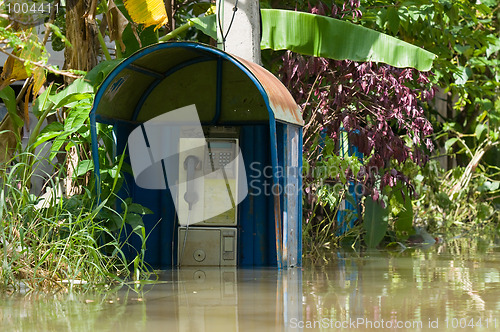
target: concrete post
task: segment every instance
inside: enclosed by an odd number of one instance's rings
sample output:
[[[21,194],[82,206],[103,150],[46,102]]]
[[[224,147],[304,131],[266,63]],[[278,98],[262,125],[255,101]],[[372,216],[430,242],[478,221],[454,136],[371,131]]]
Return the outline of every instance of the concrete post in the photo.
[[[217,27],[219,48],[242,58],[256,63],[261,64],[260,41],[260,11],[259,0],[216,0],[217,10]],[[221,23],[219,27],[219,19]],[[222,26],[222,33],[220,27],[220,26]],[[238,10],[234,11],[235,7]]]

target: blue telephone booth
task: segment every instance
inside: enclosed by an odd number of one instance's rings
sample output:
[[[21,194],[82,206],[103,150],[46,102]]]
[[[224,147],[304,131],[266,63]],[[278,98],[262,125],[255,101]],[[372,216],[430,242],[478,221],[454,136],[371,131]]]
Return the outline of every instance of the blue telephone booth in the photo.
[[[154,214],[144,216],[147,238],[145,260],[156,269],[178,265],[253,266],[275,266],[283,268],[301,265],[302,165],[302,117],[300,109],[288,91],[277,78],[261,66],[206,45],[188,42],[154,44],[140,50],[120,63],[105,79],[97,92],[90,116],[95,175],[99,173],[97,122],[112,125],[116,139],[116,154],[125,153],[134,170],[134,175],[127,175],[120,196],[149,208]],[[199,126],[174,121],[178,115],[183,119],[190,114],[199,121]],[[131,245],[140,248],[140,243],[132,236],[128,240]],[[149,168],[138,164],[149,161],[158,161]],[[96,188],[100,188],[100,177],[96,176]],[[149,169],[138,175],[136,169]]]

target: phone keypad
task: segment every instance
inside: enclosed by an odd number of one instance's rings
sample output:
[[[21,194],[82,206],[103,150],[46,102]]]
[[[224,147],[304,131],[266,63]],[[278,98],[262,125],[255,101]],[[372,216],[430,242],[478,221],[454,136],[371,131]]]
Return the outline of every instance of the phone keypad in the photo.
[[[233,156],[232,152],[209,152],[208,155],[208,160],[211,166],[216,169],[227,166],[229,163],[233,161]]]
[[[231,162],[231,153],[227,152],[223,152],[219,153],[219,163],[220,167],[224,167]]]

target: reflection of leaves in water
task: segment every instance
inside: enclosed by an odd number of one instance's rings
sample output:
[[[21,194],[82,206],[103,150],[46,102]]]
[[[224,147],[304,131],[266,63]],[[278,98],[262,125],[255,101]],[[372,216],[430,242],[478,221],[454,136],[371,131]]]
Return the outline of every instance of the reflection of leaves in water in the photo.
[[[116,292],[112,291],[108,294],[58,294],[54,295],[34,294],[23,297],[19,295],[1,298],[0,317],[2,324],[2,331],[52,331],[56,332],[63,331],[83,332],[92,331],[116,331],[121,322],[125,319],[131,319],[138,323],[134,327],[143,331],[145,322],[142,318],[142,313],[145,309],[145,303],[137,300],[137,294],[133,293],[129,296],[128,292]],[[144,310],[134,310],[133,313],[138,313],[139,317],[130,317],[131,313],[126,307],[131,303],[135,303],[144,307]]]
[[[410,249],[401,254],[375,251],[352,255],[340,252],[331,259],[324,262],[322,267],[309,266],[305,265],[303,277],[305,281],[303,291],[305,302],[305,320],[320,320],[324,318],[342,321],[361,317],[375,319],[420,320],[425,323],[429,319],[433,320],[460,317],[488,318],[484,315],[498,315],[499,302],[500,294],[500,273],[497,267],[500,256],[492,250],[491,241],[486,253],[479,254],[477,249],[484,245],[483,241],[461,238],[434,246],[428,250]],[[494,311],[488,313],[487,308]]]
[[[471,269],[465,265],[466,261],[460,261],[460,266],[455,268],[450,268],[450,279],[455,282],[456,286],[467,294],[472,302],[473,306],[468,306],[474,309],[480,311],[485,311],[485,302],[477,292],[475,288],[471,279]]]

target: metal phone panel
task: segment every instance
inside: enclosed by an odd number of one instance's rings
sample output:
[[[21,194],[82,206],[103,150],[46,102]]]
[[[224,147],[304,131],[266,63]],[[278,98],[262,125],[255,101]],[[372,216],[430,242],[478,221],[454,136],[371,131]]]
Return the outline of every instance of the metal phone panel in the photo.
[[[237,262],[237,228],[213,227],[179,227],[178,234],[178,265],[183,266],[235,266]]]

